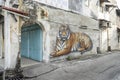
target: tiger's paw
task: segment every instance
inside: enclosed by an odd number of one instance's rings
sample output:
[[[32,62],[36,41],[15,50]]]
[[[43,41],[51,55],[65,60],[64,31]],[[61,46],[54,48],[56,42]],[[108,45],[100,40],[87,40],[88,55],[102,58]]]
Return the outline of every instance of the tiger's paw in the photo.
[[[52,57],[56,57],[57,56],[56,53],[53,53],[49,55]]]

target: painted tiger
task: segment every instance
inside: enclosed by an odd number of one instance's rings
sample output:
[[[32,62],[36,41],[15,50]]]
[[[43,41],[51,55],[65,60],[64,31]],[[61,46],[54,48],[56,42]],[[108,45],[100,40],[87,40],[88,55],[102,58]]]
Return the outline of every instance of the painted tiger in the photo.
[[[59,28],[59,32],[56,40],[55,52],[51,55],[54,57],[61,56],[62,55],[69,54],[71,52],[78,51],[82,53],[80,54],[82,54],[87,51],[91,50],[93,45],[92,42],[92,41],[88,35],[84,33],[78,32],[75,33],[71,31],[68,25],[63,25]]]

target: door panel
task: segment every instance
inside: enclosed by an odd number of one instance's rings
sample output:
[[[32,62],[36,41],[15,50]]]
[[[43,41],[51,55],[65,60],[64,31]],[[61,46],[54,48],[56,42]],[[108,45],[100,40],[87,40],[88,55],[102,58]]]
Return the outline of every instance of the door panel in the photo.
[[[22,34],[21,41],[21,55],[25,57],[29,57],[29,32],[27,31],[22,31],[22,32],[21,36]]]
[[[26,32],[22,32],[22,36],[23,35],[21,40],[22,40],[21,46],[22,44],[22,50],[21,51],[23,56],[33,59],[38,61],[42,61],[42,55],[43,57],[42,52],[42,31],[38,25],[31,25],[33,26],[25,27],[26,28],[22,30]]]
[[[30,53],[29,57],[35,60],[40,60],[40,30],[39,29],[37,30],[38,29],[30,31],[29,35],[30,33],[29,41],[30,39],[30,46],[29,44],[30,48],[30,52],[29,55]],[[38,53],[39,53],[39,54],[38,55]]]

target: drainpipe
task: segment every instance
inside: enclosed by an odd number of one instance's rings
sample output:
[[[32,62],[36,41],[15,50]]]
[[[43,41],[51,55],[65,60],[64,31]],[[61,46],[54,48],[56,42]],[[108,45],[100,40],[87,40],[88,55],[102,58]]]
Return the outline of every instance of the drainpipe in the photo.
[[[107,51],[111,51],[110,41],[109,36],[109,27],[108,25],[107,32],[107,47],[108,45]]]
[[[109,31],[107,27],[107,47],[109,47]],[[109,49],[106,50],[109,51]]]
[[[102,36],[101,38],[102,32],[100,28],[99,33],[99,46],[97,48],[97,54],[101,54],[102,53],[101,50],[101,44],[102,40],[101,42],[102,38],[101,40]]]
[[[99,29],[99,43],[97,49],[97,54],[101,54],[101,39],[102,41],[101,36],[102,32],[100,28]],[[98,4],[99,6],[97,12],[98,10],[98,14],[100,10],[100,2],[98,0]],[[99,26],[100,22],[98,19],[98,27],[100,27],[100,24]],[[99,13],[98,15],[99,17]]]
[[[28,16],[28,13],[21,11],[13,8],[5,7],[7,6],[2,6],[2,9],[13,12],[26,16]]]

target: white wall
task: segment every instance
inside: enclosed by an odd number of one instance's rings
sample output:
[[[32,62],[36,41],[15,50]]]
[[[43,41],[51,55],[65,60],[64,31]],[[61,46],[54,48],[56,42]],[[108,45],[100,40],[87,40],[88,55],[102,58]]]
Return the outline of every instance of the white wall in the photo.
[[[68,0],[33,0],[44,4],[45,4],[55,7],[63,9],[68,10]]]
[[[101,37],[100,40],[101,38],[101,42],[100,45],[101,43],[101,48],[102,52],[108,51],[107,50],[108,45],[107,42],[108,38],[107,33],[107,29],[101,30],[101,31],[100,35],[101,33]]]
[[[3,5],[4,4],[4,0],[0,0],[0,5]]]
[[[116,0],[117,2],[117,4],[120,10],[120,0]]]
[[[9,23],[11,24],[8,24],[10,27],[10,33],[9,34],[10,38],[10,42],[11,43],[7,44],[6,43],[4,40],[5,44],[5,47],[9,48],[7,47],[8,45],[10,49],[9,49],[9,54],[7,54],[8,50],[6,53],[5,51],[5,69],[14,69],[16,65],[17,56],[19,51],[19,47],[18,36],[18,27],[19,29],[18,24],[19,26],[18,22],[17,23],[11,15],[9,15]],[[17,21],[18,20],[18,16],[15,17],[17,17]],[[4,23],[6,24],[8,23]],[[5,50],[6,50],[6,49],[5,48]]]
[[[112,28],[109,29],[109,33],[110,41],[110,45],[113,51],[114,50],[119,50],[120,49],[118,39],[117,29],[116,25],[113,25]]]
[[[65,25],[63,24],[67,24],[69,25],[72,32],[81,32],[85,33],[89,35],[93,42],[93,49],[87,53],[94,54],[96,54],[97,50],[96,52],[97,47],[99,47],[99,30],[98,21],[88,17],[82,15],[69,12],[64,11],[62,10],[51,8],[45,8],[47,9],[49,13],[49,17],[47,18],[51,21],[49,22],[50,24],[50,29],[49,33],[50,37],[50,53],[53,53],[55,48],[56,41],[56,37],[59,31],[59,26],[60,28],[61,24]],[[84,29],[78,28],[81,27],[82,24],[83,25],[87,26],[87,29]]]

